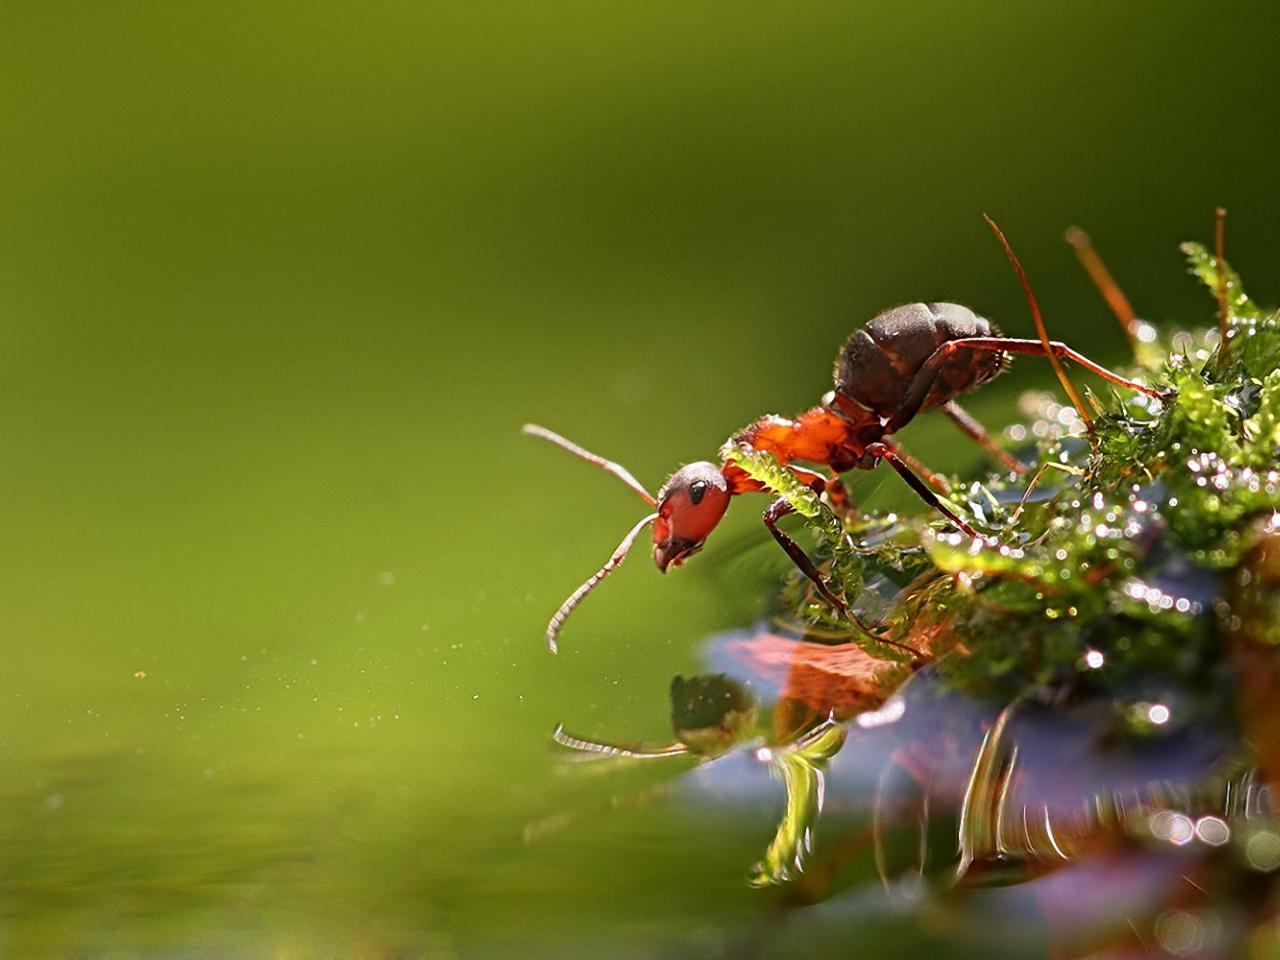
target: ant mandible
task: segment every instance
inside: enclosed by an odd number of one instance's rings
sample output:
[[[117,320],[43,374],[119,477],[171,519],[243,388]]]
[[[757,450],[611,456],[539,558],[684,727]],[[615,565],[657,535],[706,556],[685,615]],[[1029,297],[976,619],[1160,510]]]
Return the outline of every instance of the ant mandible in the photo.
[[[1072,361],[1111,382],[1161,400],[1169,394],[1117,375],[1059,341],[1049,341],[1036,301],[1018,259],[996,223],[985,216],[1018,275],[1039,334],[1038,340],[1003,337],[994,323],[955,303],[907,304],[880,313],[847,339],[836,358],[834,388],[818,405],[791,419],[766,414],[731,438],[734,443],[771,454],[814,491],[840,503],[847,496],[838,474],[886,461],[923,500],[971,538],[981,539],[976,531],[941,501],[915,471],[932,476],[888,438],[922,412],[939,407],[967,434],[1013,470],[1021,474],[1026,468],[993,442],[981,425],[957,405],[956,398],[989,382],[1006,368],[1010,354],[1046,356],[1090,428],[1092,422],[1062,369],[1059,358]],[[550,620],[546,635],[552,653],[566,619],[588,593],[621,564],[642,529],[653,523],[654,563],[664,573],[700,550],[736,495],[767,490],[729,457],[721,463],[697,462],[679,468],[654,497],[625,467],[588,451],[544,427],[526,423],[522,432],[547,440],[620,478],[656,510],[629,530],[608,561],[569,596]],[[799,569],[814,583],[821,597],[848,619],[850,612],[803,549],[776,525],[795,508],[779,496],[763,511],[763,523]],[[828,476],[796,465],[796,460],[829,468]]]

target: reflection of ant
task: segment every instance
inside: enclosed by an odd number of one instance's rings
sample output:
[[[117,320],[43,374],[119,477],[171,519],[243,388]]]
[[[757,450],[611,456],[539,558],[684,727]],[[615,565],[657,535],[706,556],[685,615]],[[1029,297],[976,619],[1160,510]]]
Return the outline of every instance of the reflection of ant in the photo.
[[[1002,337],[995,325],[963,306],[951,303],[909,304],[881,313],[847,339],[835,361],[835,389],[818,405],[790,420],[770,415],[755,421],[732,438],[733,443],[771,454],[811,489],[838,504],[848,502],[839,474],[854,469],[870,469],[884,459],[927,504],[972,538],[979,534],[937,497],[916,471],[936,480],[888,438],[921,412],[940,407],[960,428],[1012,470],[1020,472],[1025,468],[994,443],[981,426],[955,403],[956,398],[983,385],[1003,371],[1012,353],[1045,356],[1055,368],[1087,425],[1092,421],[1061,369],[1059,358],[1071,360],[1111,382],[1162,399],[1164,393],[1116,374],[1047,336],[1037,305],[1018,260],[994,221],[987,218],[1018,274],[1040,336],[1038,340]],[[528,424],[523,432],[548,440],[620,478],[657,510],[632,527],[606,564],[571,594],[550,620],[546,636],[552,651],[566,618],[595,586],[621,563],[642,529],[653,522],[654,560],[660,572],[679,564],[700,549],[723,516],[733,495],[767,490],[729,457],[723,463],[697,462],[678,469],[654,497],[622,466],[591,453],[546,428]],[[764,510],[763,523],[800,570],[814,583],[822,597],[846,618],[850,612],[802,549],[776,523],[796,508],[780,496]],[[796,460],[829,468],[826,476],[796,465]]]

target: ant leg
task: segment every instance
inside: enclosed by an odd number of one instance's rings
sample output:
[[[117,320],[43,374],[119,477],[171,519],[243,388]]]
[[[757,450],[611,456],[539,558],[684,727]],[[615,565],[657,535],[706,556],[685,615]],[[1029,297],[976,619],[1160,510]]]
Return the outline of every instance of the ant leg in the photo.
[[[1024,353],[1031,356],[1047,357],[1051,355],[1071,360],[1120,387],[1125,387],[1161,400],[1171,397],[1171,390],[1158,390],[1125,378],[1075,351],[1059,340],[1050,340],[1047,350],[1039,340],[1016,339],[1011,337],[966,337],[948,341],[936,349],[920,367],[896,410],[884,420],[884,433],[891,434],[902,429],[920,410],[942,371],[942,367],[960,349],[980,349],[997,353]]]
[[[915,474],[923,479],[935,492],[945,495],[950,494],[950,486],[944,478],[930,469],[918,460],[909,454],[899,445],[884,438],[880,442],[894,453],[898,459]]]
[[[1028,468],[995,442],[980,423],[953,400],[943,405],[942,410],[962,431],[985,449],[1008,469],[1020,475],[1026,474]]]
[[[857,517],[858,512],[851,502],[847,490],[838,474],[833,469],[828,476],[791,464],[786,464],[785,469],[791,472],[815,493],[819,495],[826,494],[830,506],[840,519],[846,522]]]
[[[876,442],[867,446],[866,452],[887,461],[925,502],[948,518],[956,527],[975,539],[981,539],[979,534],[968,524],[957,516],[950,508],[943,504],[921,479],[915,475],[899,457],[895,450],[883,442]]]
[[[826,580],[813,562],[798,544],[777,527],[777,520],[796,511],[789,502],[780,497],[769,505],[763,513],[763,522],[780,545],[805,576],[813,582],[820,595],[846,620],[867,637],[879,643],[903,650],[917,660],[922,659],[919,651],[905,644],[889,639],[885,633],[878,632],[869,626],[840,599],[831,591]]]
[[[843,520],[849,520],[857,517],[858,512],[850,500],[848,491],[838,473],[832,469],[827,476],[788,463],[785,468],[797,476],[806,486],[819,495],[825,493],[832,510]]]
[[[1098,364],[1059,341],[1050,341],[1048,352],[1039,340],[998,337],[973,337],[948,341],[937,348],[919,369],[900,405],[885,421],[886,434],[895,433],[917,414],[935,383],[944,364],[959,350],[969,349],[1030,355],[1048,356],[1050,350],[1054,356],[1074,361],[1086,369],[1117,385],[1132,389],[1157,399],[1167,399],[1169,394],[1125,378]]]
[[[845,523],[858,519],[860,513],[858,509],[852,502],[847,488],[839,474],[832,470],[825,481],[825,492],[832,508]]]
[[[925,400],[939,377],[942,366],[951,355],[946,349],[949,344],[945,344],[935,350],[921,366],[917,372],[898,407],[885,421],[885,435],[897,432],[918,414]]]
[[[850,613],[845,603],[832,593],[825,579],[812,561],[800,546],[777,526],[777,521],[784,516],[794,512],[794,507],[784,498],[780,497],[769,505],[763,513],[763,522],[775,539],[796,565],[815,585],[820,595],[845,618],[849,619]]]
[[[780,545],[801,571],[813,582],[824,599],[840,612],[842,616],[848,616],[847,606],[832,593],[825,579],[812,561],[799,545],[777,526],[777,521],[783,517],[795,512],[795,508],[784,498],[779,497],[768,506],[762,515],[763,522]]]
[[[997,238],[1017,276],[1024,293],[1041,346],[1056,377],[1078,413],[1087,430],[1093,450],[1098,453],[1098,442],[1092,418],[1067,374],[1064,366],[1054,352],[1036,299],[1024,270],[1006,237],[994,220],[984,213],[984,219]]]
[[[820,495],[825,489],[827,482],[825,478],[816,472],[787,463],[784,468],[793,474],[815,493]]]
[[[1126,378],[1096,363],[1060,341],[1050,341],[1049,350],[1038,340],[997,337],[955,339],[945,344],[938,350],[974,349],[1028,355],[1048,356],[1050,352],[1057,357],[1075,362],[1091,372],[1119,386],[1134,390],[1156,399],[1167,399],[1169,391],[1161,391]]]

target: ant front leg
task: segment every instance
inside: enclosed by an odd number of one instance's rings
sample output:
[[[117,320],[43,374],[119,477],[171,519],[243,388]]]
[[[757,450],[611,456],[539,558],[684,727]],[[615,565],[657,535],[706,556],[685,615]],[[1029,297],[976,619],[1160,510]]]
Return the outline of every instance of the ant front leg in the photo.
[[[829,505],[839,518],[845,522],[858,518],[858,510],[852,503],[847,489],[839,475],[833,469],[827,476],[788,463],[785,468],[795,475],[811,490],[820,496],[826,494]]]
[[[816,494],[820,495],[827,489],[828,481],[823,476],[813,471],[791,464],[786,464],[785,469],[792,473],[806,486]]]
[[[825,492],[830,505],[837,515],[846,525],[859,519],[860,511],[853,503],[848,490],[841,477],[834,470],[825,480]]]
[[[775,539],[796,565],[815,585],[819,593],[843,618],[850,619],[850,613],[845,603],[830,590],[826,580],[813,562],[799,545],[777,526],[777,520],[796,511],[785,498],[780,497],[769,505],[763,513],[763,522]]]
[[[922,499],[933,508],[948,518],[955,526],[974,539],[981,539],[977,531],[959,517],[935,495],[923,481],[912,472],[899,456],[895,449],[882,441],[867,446],[866,451],[871,454],[887,461]]]
[[[826,579],[801,547],[777,526],[777,520],[796,511],[786,499],[780,497],[769,505],[763,513],[763,522],[780,545],[805,576],[813,582],[818,592],[835,611],[865,636],[879,643],[900,649],[918,662],[922,657],[919,650],[891,639],[886,632],[878,630],[867,624],[837,596],[831,590]]]
[[[853,521],[859,517],[859,512],[852,502],[847,488],[838,473],[832,470],[825,476],[816,472],[799,467],[789,463],[785,468],[794,474],[817,495],[825,494],[829,505],[843,524]]]

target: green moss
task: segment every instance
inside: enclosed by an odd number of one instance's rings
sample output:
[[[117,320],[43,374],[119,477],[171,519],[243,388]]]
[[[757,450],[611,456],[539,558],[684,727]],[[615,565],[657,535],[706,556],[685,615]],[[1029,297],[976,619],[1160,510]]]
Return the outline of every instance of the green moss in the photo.
[[[1186,244],[1191,270],[1209,289],[1215,311],[1219,268],[1225,271],[1230,313],[1226,363],[1219,364],[1216,316],[1198,333],[1181,332],[1148,345],[1146,377],[1171,391],[1163,402],[1134,393],[1096,401],[1095,436],[1087,438],[1080,421],[1058,407],[1024,434],[1046,438],[1034,451],[1039,467],[1026,477],[993,477],[964,486],[954,482],[950,500],[986,537],[982,544],[958,535],[941,516],[924,514],[868,547],[861,534],[884,520],[866,516],[859,527],[847,527],[813,494],[764,457],[734,449],[735,460],[789,500],[810,525],[848,597],[859,598],[870,566],[909,586],[883,614],[895,640],[910,644],[924,623],[945,624],[931,651],[945,675],[962,690],[1008,700],[1044,684],[1125,690],[1129,698],[1172,682],[1207,701],[1224,697],[1220,645],[1223,588],[1252,542],[1245,532],[1251,518],[1280,510],[1280,480],[1276,473],[1280,426],[1280,321],[1250,301],[1236,273],[1195,244]],[[1074,424],[1078,437],[1062,437],[1062,423]]]
[[[762,887],[788,882],[801,870],[804,858],[813,842],[813,830],[821,805],[823,771],[829,760],[839,752],[846,738],[845,727],[829,720],[795,743],[773,751],[772,760],[786,787],[787,805],[774,837],[761,861],[754,866],[748,881],[752,886]]]
[[[871,514],[844,517],[771,456],[731,442],[720,452],[788,503],[813,531],[830,585],[873,632],[841,619],[797,571],[779,599],[785,609],[819,626],[805,639],[862,644],[874,658],[902,660],[906,650],[920,651],[952,688],[1005,706],[976,758],[962,816],[960,873],[973,858],[995,849],[989,816],[999,805],[1003,723],[1018,703],[1103,695],[1114,705],[1108,743],[1156,736],[1171,726],[1238,718],[1253,743],[1280,743],[1280,660],[1280,477],[1277,473],[1280,421],[1280,320],[1249,300],[1237,275],[1198,245],[1186,244],[1191,269],[1217,299],[1218,270],[1224,270],[1230,317],[1224,358],[1215,316],[1203,331],[1165,336],[1143,323],[1138,340],[1140,374],[1168,390],[1161,401],[1136,393],[1094,399],[1094,431],[1087,435],[1082,417],[1045,394],[1030,398],[1036,420],[1013,435],[1042,438],[1021,458],[1033,466],[1027,473],[951,482],[947,500],[983,537],[963,537],[936,511],[908,520]],[[786,787],[786,808],[772,842],[750,876],[754,887],[787,883],[801,873],[818,817],[824,767],[844,743],[846,729],[832,717],[788,744],[772,740],[757,754],[769,760]],[[722,675],[674,681],[672,692],[678,748],[622,748],[563,737],[561,743],[607,755],[666,756],[683,751],[711,760],[749,736],[756,719],[755,705]],[[1260,763],[1280,784],[1280,756],[1270,747]],[[885,697],[910,673],[904,669],[882,673]],[[1158,719],[1152,710],[1173,696],[1179,709]]]

